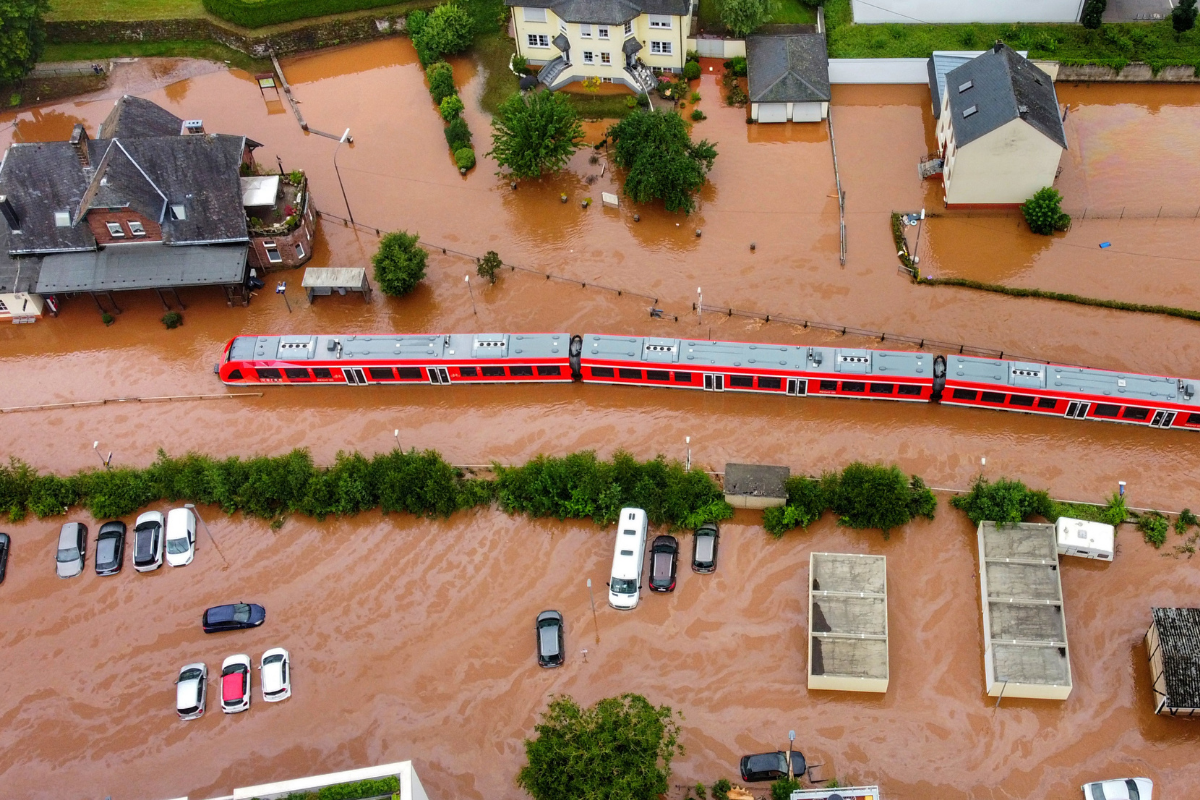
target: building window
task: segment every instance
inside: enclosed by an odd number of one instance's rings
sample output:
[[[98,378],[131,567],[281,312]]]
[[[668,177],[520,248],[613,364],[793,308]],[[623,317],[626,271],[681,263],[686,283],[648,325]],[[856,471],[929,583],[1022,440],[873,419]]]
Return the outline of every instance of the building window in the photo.
[[[651,41],[651,53],[658,55],[671,55],[673,51],[673,43],[669,41]]]
[[[278,250],[276,243],[272,240],[267,240],[263,242],[267,257],[269,263],[277,264],[282,262],[282,257]]]
[[[608,40],[610,37],[609,30],[610,30],[608,26],[598,26],[598,38],[604,40]]]
[[[624,33],[625,39],[633,35],[633,25],[632,21],[627,21],[624,26]]]
[[[652,29],[671,29],[672,25],[671,18],[669,15],[649,15],[649,27]]]
[[[303,259],[305,256],[305,251],[302,243],[297,242],[294,246],[295,252],[298,259]]]
[[[568,34],[568,28],[566,23],[560,20],[559,27],[561,33],[565,35]]]
[[[549,39],[547,34],[528,34],[527,36],[528,46],[532,48],[549,48]]]
[[[56,227],[69,227],[71,223],[70,220],[70,213],[67,211],[58,211],[53,213]]]
[[[127,223],[131,234],[135,237],[142,237],[146,236],[146,232],[143,223],[136,221],[130,221]]]
[[[604,77],[602,78],[601,79],[602,83],[612,84],[614,80],[610,77]]]
[[[523,18],[525,22],[545,23],[547,19],[546,9],[542,8],[535,8],[525,7],[523,10]]]
[[[592,28],[590,24],[580,24],[580,34],[581,38],[592,38]]]
[[[611,57],[609,52],[600,53],[601,57],[601,62],[603,65],[607,65],[611,64]]]
[[[594,56],[592,51],[584,50],[582,56],[583,54],[583,64],[594,64]]]
[[[125,234],[119,222],[107,222],[106,225],[109,235],[114,238],[124,238]]]

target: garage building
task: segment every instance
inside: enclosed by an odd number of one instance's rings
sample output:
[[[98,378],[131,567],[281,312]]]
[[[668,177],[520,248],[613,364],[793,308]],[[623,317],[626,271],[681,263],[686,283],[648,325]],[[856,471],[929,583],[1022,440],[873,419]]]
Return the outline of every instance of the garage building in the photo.
[[[795,122],[818,122],[826,118],[831,95],[826,44],[824,34],[793,31],[807,26],[768,26],[764,34],[750,36],[746,39],[748,79],[752,119],[760,123]]]

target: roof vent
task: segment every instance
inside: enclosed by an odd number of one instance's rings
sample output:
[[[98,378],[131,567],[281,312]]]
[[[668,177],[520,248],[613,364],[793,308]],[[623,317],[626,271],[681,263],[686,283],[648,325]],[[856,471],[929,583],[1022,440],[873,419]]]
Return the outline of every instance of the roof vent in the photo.
[[[181,134],[200,134],[204,133],[203,121],[199,119],[183,120]]]
[[[1018,105],[1018,113],[1023,114],[1028,113],[1029,109],[1027,105]]]
[[[973,87],[973,80],[969,80],[959,85],[958,90],[959,93],[965,92]]]
[[[977,105],[972,105],[963,111],[962,114],[963,118],[967,118],[977,113],[978,109]]]

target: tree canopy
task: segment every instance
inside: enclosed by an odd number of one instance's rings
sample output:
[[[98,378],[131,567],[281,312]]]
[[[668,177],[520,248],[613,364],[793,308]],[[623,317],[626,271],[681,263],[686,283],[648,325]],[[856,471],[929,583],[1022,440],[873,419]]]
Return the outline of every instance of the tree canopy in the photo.
[[[1179,33],[1184,33],[1190,30],[1195,26],[1198,13],[1197,4],[1197,0],[1181,0],[1171,12],[1172,23],[1175,31]]]
[[[419,235],[401,231],[387,234],[382,238],[378,249],[372,258],[376,283],[384,293],[393,296],[400,296],[411,292],[425,276],[427,254],[419,245]]]
[[[1050,235],[1057,231],[1066,231],[1070,225],[1071,217],[1061,210],[1062,197],[1058,191],[1051,187],[1044,187],[1036,192],[1027,202],[1021,205],[1021,210],[1032,232],[1043,235]]]
[[[637,203],[645,203],[661,197],[668,211],[692,212],[695,204],[693,195],[702,187],[717,155],[715,147],[706,140],[695,143],[691,141],[688,124],[674,111],[653,110],[635,112],[614,125],[608,130],[608,137],[615,142],[614,161],[627,170],[623,192]]]
[[[581,708],[570,696],[556,695],[535,728],[537,737],[525,740],[527,763],[517,775],[517,784],[537,800],[643,800],[664,795],[669,790],[670,760],[683,749],[678,743],[679,728],[672,710],[667,706],[654,707],[644,696],[624,693],[621,697],[603,699],[588,709]]]
[[[0,0],[0,84],[10,84],[20,80],[33,68],[43,52],[46,38],[43,17],[50,9],[48,0]]]
[[[775,10],[775,0],[723,0],[721,7],[720,16],[722,22],[735,37],[744,37],[769,20]]]
[[[1103,13],[1106,9],[1107,4],[1107,0],[1086,0],[1081,12],[1081,23],[1084,27],[1092,29],[1097,29],[1101,26]]]
[[[419,25],[418,31],[413,33],[413,42],[422,65],[431,64],[444,55],[461,52],[471,45],[474,33],[474,23],[469,13],[454,3],[445,3],[435,7]]]
[[[501,167],[508,167],[516,178],[534,178],[563,169],[577,150],[583,131],[574,108],[565,95],[546,91],[539,91],[526,95],[514,94],[502,103],[492,121],[493,150],[489,153]]]

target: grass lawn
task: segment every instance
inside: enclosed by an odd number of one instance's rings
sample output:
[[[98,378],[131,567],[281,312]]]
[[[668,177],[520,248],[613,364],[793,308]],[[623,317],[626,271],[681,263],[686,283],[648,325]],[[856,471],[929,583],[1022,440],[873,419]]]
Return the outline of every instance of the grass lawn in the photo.
[[[42,57],[42,61],[93,61],[122,57],[175,57],[204,59],[219,62],[229,61],[231,65],[252,73],[271,71],[271,61],[258,60],[240,52],[211,41],[174,41],[168,42],[77,43],[69,44],[48,44]]]
[[[776,12],[769,21],[769,24],[815,24],[817,17],[815,8],[806,5],[800,0],[776,0]],[[725,28],[720,18],[722,0],[700,0],[698,15],[700,31],[710,33],[725,33]]]
[[[51,9],[46,19],[53,21],[66,20],[128,20],[189,18],[205,16],[202,0],[51,0]]]

